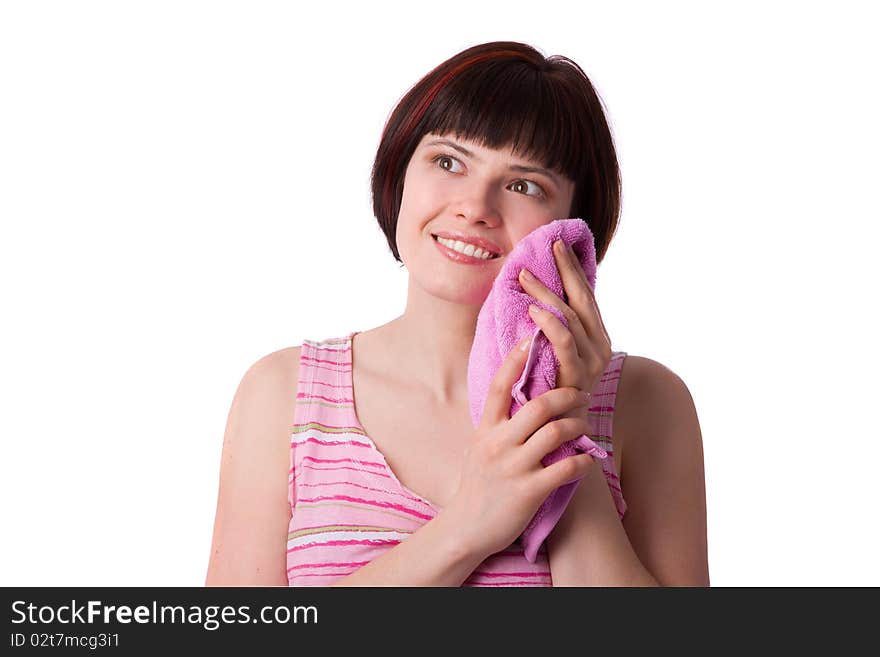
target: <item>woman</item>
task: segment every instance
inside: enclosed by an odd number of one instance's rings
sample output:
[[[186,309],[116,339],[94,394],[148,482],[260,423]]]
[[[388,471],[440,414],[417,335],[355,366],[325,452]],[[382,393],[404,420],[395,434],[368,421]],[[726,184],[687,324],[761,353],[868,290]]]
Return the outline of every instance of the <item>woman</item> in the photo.
[[[621,185],[613,141],[598,96],[581,68],[564,57],[545,58],[531,46],[497,41],[467,49],[434,69],[402,98],[385,127],[372,172],[373,208],[395,258],[406,265],[410,279],[405,314],[377,328],[281,350],[259,360],[245,373],[232,404],[225,435],[208,585],[587,586],[709,585],[701,433],[691,396],[681,378],[654,360],[614,352],[582,270],[562,251],[555,253],[568,304],[540,284],[520,278],[525,292],[565,313],[569,329],[549,313],[532,317],[551,341],[560,362],[558,385],[509,418],[510,390],[523,368],[525,352],[515,348],[497,373],[479,428],[473,428],[468,408],[467,367],[477,316],[507,253],[529,232],[558,218],[583,217],[594,234],[597,262],[602,260],[617,226]],[[517,539],[550,491],[583,474],[576,492],[533,564],[526,560]],[[583,453],[543,467],[542,456],[585,432],[610,452],[601,467]]]

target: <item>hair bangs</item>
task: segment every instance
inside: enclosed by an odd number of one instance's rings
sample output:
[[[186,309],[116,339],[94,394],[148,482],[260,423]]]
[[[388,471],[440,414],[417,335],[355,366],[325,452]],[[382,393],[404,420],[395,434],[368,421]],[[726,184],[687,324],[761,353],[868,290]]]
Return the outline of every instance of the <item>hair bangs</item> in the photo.
[[[573,121],[553,84],[552,78],[540,76],[528,63],[517,66],[486,66],[461,75],[442,90],[426,113],[420,133],[451,134],[492,149],[510,148],[515,156],[530,160],[575,180],[583,166],[583,151],[570,146],[584,143],[577,122]]]

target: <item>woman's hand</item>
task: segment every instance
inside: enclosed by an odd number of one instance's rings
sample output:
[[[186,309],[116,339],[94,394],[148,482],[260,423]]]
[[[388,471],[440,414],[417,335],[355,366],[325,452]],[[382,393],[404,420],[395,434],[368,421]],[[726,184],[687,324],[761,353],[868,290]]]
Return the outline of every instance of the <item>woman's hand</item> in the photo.
[[[554,254],[568,303],[561,299],[534,277],[528,281],[521,272],[519,278],[524,290],[545,305],[554,307],[560,311],[569,323],[567,328],[552,312],[536,307],[537,311],[530,315],[552,344],[560,364],[557,387],[572,387],[590,394],[597,385],[609,362],[612,354],[611,343],[593,294],[580,263],[570,247],[562,239],[554,243]],[[586,418],[586,405],[574,414]]]
[[[568,329],[548,310],[531,315],[552,344],[560,364],[557,387],[529,401],[510,419],[511,389],[521,374],[527,358],[527,348],[511,350],[492,382],[474,442],[466,449],[457,491],[444,511],[455,515],[465,543],[485,557],[505,549],[521,534],[543,502],[553,490],[584,475],[595,461],[589,454],[575,454],[544,467],[542,458],[563,444],[589,432],[588,415],[589,397],[605,370],[612,354],[609,338],[581,265],[560,239],[554,252],[568,304],[536,280],[531,282],[521,279],[524,290],[545,305],[557,308],[568,320]]]
[[[576,454],[544,467],[542,459],[561,445],[585,433],[589,429],[585,418],[559,416],[587,402],[587,395],[571,387],[555,388],[529,401],[510,419],[511,390],[522,372],[527,358],[527,350],[515,346],[505,359],[492,381],[474,441],[466,448],[458,485],[452,499],[442,512],[453,517],[463,545],[472,553],[485,558],[510,546],[528,525],[538,508],[553,490],[584,475],[594,462],[589,454]]]

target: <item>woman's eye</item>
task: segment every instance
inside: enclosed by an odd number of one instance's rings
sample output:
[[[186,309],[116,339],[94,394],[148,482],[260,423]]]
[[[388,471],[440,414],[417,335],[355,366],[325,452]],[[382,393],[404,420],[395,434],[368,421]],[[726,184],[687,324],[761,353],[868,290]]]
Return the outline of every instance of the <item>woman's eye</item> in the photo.
[[[448,166],[444,166],[444,162],[448,162],[453,163],[453,162],[458,163],[457,159],[451,156],[447,155],[440,155],[434,158],[433,157],[433,162],[439,163],[440,167],[448,171],[452,171],[451,164]]]
[[[520,189],[528,185],[532,185],[537,191],[537,193],[531,194],[525,194],[528,195],[538,197],[542,197],[544,193],[542,188],[538,185],[528,180],[518,180],[511,184],[511,188],[515,189],[519,187]]]

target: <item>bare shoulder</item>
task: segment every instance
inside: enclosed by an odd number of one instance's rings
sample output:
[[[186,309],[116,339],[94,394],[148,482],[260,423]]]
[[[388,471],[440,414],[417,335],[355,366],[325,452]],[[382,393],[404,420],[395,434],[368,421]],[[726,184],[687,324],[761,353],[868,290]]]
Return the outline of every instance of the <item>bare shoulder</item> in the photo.
[[[258,359],[244,373],[233,398],[225,443],[232,436],[250,441],[264,438],[273,439],[279,436],[286,441],[294,416],[301,346],[296,346],[275,351]],[[245,423],[246,431],[228,431],[239,427],[231,425],[237,419]]]
[[[264,356],[252,364],[245,373],[242,379],[242,384],[250,391],[270,391],[274,385],[281,384],[282,388],[277,391],[281,394],[289,394],[291,390],[285,385],[292,381],[296,381],[298,377],[301,346],[294,346],[281,349]]]
[[[253,363],[242,376],[229,410],[222,448],[217,506],[206,585],[286,585],[285,554],[286,534],[291,512],[288,499],[290,446],[290,433],[295,413],[300,347],[290,347],[270,353]]]
[[[623,522],[631,543],[642,561],[660,582],[673,585],[708,585],[706,502],[702,437],[696,410],[690,391],[680,376],[664,365],[649,358],[627,355],[622,366],[614,417],[615,444],[619,438],[623,445],[620,482],[627,509]]]
[[[689,390],[680,376],[663,364],[650,358],[627,354],[622,364],[615,405],[614,419],[615,439],[620,435],[622,441],[632,437],[633,429],[637,432],[649,424],[655,424],[660,420],[673,418],[677,415],[686,414],[693,409],[693,401]]]
[[[684,383],[678,375],[660,362],[641,356],[627,354],[623,362],[619,384],[618,394],[645,396],[649,396],[672,386],[684,387]]]
[[[294,420],[301,347],[297,346],[275,351],[258,359],[243,374],[231,404],[224,441],[224,455],[251,460],[260,456],[269,457],[279,454],[285,454],[289,444],[289,434]]]

